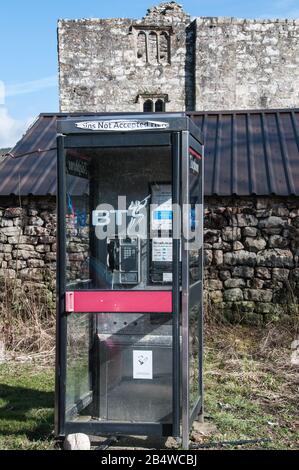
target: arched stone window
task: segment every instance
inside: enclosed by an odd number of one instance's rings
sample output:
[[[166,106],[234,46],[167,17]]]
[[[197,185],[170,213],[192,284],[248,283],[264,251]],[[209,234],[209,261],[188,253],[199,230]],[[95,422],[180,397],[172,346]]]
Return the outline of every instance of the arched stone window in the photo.
[[[144,101],[143,106],[143,112],[153,112],[154,109],[153,104],[154,104],[152,100],[150,99],[146,99],[148,100]]]
[[[140,107],[141,111],[146,112],[165,112],[166,110],[166,104],[169,100],[168,99],[168,95],[166,94],[153,94],[145,93],[147,94],[142,94],[138,95],[136,99],[136,103],[140,103]]]
[[[160,99],[157,99],[155,103],[155,112],[164,112],[165,110],[165,104],[164,100]]]
[[[135,41],[137,58],[137,64],[145,64],[156,65],[160,64],[165,65],[170,64],[171,60],[171,35],[173,32],[172,26],[161,26],[141,25],[133,25],[130,30],[132,31],[135,37]]]
[[[146,36],[145,32],[142,31],[138,33],[137,40],[137,58],[141,61],[145,63],[147,62],[146,45]]]
[[[154,64],[158,63],[158,37],[156,33],[154,32],[150,32],[149,35],[148,39],[149,51],[148,57],[149,63]]]
[[[159,55],[159,59],[162,64],[169,63],[170,61],[170,39],[169,35],[165,32],[160,33],[159,42],[159,50],[160,54]]]

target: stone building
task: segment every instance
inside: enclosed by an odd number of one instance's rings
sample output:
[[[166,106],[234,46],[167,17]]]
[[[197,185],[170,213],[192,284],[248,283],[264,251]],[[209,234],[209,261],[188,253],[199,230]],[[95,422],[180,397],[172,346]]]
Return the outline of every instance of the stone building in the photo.
[[[190,18],[177,3],[171,2],[151,8],[142,20],[109,19],[60,20],[58,26],[60,89],[60,104],[62,113],[166,111],[187,111],[202,129],[205,141],[205,248],[206,304],[209,311],[232,320],[259,323],[288,316],[297,311],[299,292],[299,112],[299,20],[240,20],[232,18]],[[1,165],[0,200],[0,277],[20,277],[24,283],[54,283],[55,272],[56,230],[55,196],[56,192],[56,122],[60,115],[41,115],[14,149]]]
[[[200,111],[299,107],[299,20],[254,20],[230,18],[190,18],[176,2],[170,2],[151,8],[142,20],[124,19],[102,19],[60,20],[58,26],[58,41],[60,76],[60,103],[62,112],[93,111],[112,112],[117,111],[136,112],[150,108],[152,100],[153,111],[158,100],[162,100],[163,109],[160,102],[158,110],[175,111]]]

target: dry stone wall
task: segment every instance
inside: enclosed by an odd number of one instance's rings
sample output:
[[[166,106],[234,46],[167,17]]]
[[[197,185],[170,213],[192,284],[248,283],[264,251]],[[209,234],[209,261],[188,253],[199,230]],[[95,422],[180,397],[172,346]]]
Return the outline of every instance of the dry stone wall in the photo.
[[[257,323],[289,317],[298,311],[299,285],[299,198],[207,197],[205,201],[205,300],[208,313],[231,321]],[[28,198],[13,201],[5,198],[0,200],[0,278],[19,278],[23,283],[42,284],[55,288],[56,262],[56,205],[55,198]],[[75,280],[77,271],[85,266],[84,261],[88,254],[86,233],[73,227],[73,221],[68,221],[69,228],[72,232],[73,236],[69,246],[69,280]]]
[[[205,286],[206,302],[214,306],[213,312],[218,311],[222,317],[226,317],[231,320],[259,323],[298,312],[299,284],[299,202],[298,198],[277,198],[271,197],[263,198],[249,197],[213,198],[206,198],[205,221]]]
[[[56,260],[56,205],[55,198],[35,198],[25,197],[20,202],[18,198],[0,198],[0,277],[9,278],[19,278],[25,283],[48,283],[55,287]]]

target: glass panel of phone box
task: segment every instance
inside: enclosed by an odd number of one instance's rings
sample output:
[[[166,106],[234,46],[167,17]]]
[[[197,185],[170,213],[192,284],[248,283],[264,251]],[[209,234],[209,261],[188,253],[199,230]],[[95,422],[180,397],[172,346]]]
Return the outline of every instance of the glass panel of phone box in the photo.
[[[200,366],[200,332],[201,296],[202,284],[198,282],[201,280],[202,258],[202,248],[201,244],[202,240],[200,227],[203,207],[201,199],[201,181],[199,177],[201,169],[201,161],[190,153],[189,157],[190,161],[189,180],[189,198],[191,215],[190,216],[190,222],[191,226],[188,256],[189,256],[189,287],[190,291],[189,318],[189,397],[190,415],[196,405],[201,393],[199,376],[200,372],[199,368]]]
[[[90,149],[68,149],[66,155],[66,203],[67,207],[66,226],[66,286],[69,291],[92,290],[172,290],[172,167],[170,147]],[[94,420],[132,422],[171,422],[172,404],[172,315],[165,313],[129,313],[79,314],[68,316],[67,355],[66,418],[71,421]]]

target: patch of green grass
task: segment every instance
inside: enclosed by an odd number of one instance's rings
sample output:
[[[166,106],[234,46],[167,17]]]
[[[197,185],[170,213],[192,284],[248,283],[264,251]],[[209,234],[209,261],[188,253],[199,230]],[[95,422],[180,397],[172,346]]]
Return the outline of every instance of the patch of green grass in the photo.
[[[54,443],[53,436],[54,414],[53,410],[54,404],[54,373],[53,368],[19,363],[0,364],[0,450],[34,450],[53,449]]]
[[[218,431],[211,436],[203,438],[203,443],[229,441],[263,439],[269,439],[269,442],[244,445],[240,448],[293,449],[299,449],[298,380],[296,382],[296,373],[289,363],[287,347],[291,344],[286,341],[285,348],[281,348],[281,359],[275,363],[266,355],[258,354],[259,348],[259,341],[255,342],[245,353],[243,346],[239,347],[242,342],[242,336],[247,329],[234,330],[235,339],[229,338],[230,331],[218,331],[217,339],[207,340],[207,347],[205,355],[205,409],[207,421],[216,425]],[[233,445],[226,447],[233,450]],[[231,348],[229,343],[233,343]]]

